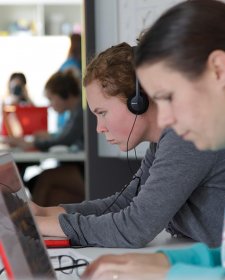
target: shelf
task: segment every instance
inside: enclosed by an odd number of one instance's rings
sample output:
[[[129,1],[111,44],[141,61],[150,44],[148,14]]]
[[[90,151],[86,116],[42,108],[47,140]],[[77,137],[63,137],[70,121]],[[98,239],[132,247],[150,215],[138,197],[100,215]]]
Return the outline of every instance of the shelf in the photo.
[[[25,35],[29,36],[38,35],[69,35],[75,28],[75,26],[81,26],[81,13],[82,1],[67,0],[63,1],[51,0],[41,0],[37,1],[27,0],[20,1],[12,0],[8,0],[6,1],[0,0],[0,29],[1,35],[9,36],[14,35]]]
[[[81,0],[63,0],[65,1],[59,0],[0,0],[0,5],[36,5],[45,4],[43,5],[49,4],[56,5],[61,4],[65,5],[69,4],[74,5],[80,5],[84,2]]]

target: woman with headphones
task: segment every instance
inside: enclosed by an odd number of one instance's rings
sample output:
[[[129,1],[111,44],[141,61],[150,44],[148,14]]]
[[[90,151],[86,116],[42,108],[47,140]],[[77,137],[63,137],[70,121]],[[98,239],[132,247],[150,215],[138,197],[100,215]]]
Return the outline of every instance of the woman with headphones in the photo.
[[[224,23],[225,13],[225,4],[219,1],[211,0],[196,0],[192,1],[186,1],[173,7],[160,17],[142,37],[139,46],[136,59],[137,73],[141,83],[150,97],[158,104],[158,123],[161,128],[171,127],[186,140],[191,141],[200,149],[220,150],[225,148],[225,27]],[[177,280],[220,280],[225,279],[225,223],[222,231],[220,226],[221,247],[211,249],[202,243],[186,248],[170,250],[162,250],[156,254],[129,254],[118,256],[104,256],[92,263],[88,268],[82,279],[95,280],[109,279],[132,280],[158,279]],[[211,211],[207,214],[213,217],[216,213],[219,206],[223,212],[225,204],[218,206],[219,197],[211,204]],[[224,197],[224,193],[220,195]]]
[[[212,246],[219,245],[223,218],[223,210],[219,205],[225,205],[225,188],[223,183],[225,179],[225,152],[200,152],[190,143],[184,141],[169,129],[163,130],[157,126],[157,105],[151,101],[142,103],[145,93],[139,90],[135,74],[133,48],[125,43],[123,43],[112,47],[101,53],[91,61],[87,68],[84,83],[89,108],[97,118],[97,132],[104,134],[108,142],[119,147],[121,151],[127,151],[134,148],[143,141],[147,141],[151,143],[142,162],[141,166],[132,179],[120,192],[106,198],[92,201],[86,201],[80,204],[63,204],[57,207],[45,208],[33,204],[32,207],[35,214],[41,231],[44,235],[57,236],[66,236],[71,239],[73,245],[109,247],[119,247],[136,248],[144,246],[155,238],[164,228],[174,236],[181,236],[204,242]],[[218,205],[213,216],[209,214],[214,203]],[[139,108],[138,104],[143,104],[145,108]],[[129,107],[133,107],[131,112]]]

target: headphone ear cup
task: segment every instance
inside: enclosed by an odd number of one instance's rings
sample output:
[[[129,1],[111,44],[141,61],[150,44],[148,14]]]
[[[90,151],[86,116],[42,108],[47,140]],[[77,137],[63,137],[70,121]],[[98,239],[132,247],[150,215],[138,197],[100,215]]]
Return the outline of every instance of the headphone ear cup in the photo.
[[[130,112],[131,112],[136,115],[138,115],[142,114],[146,112],[149,106],[149,101],[147,96],[142,94],[142,95],[137,96],[137,95],[129,97],[127,101],[127,106]]]

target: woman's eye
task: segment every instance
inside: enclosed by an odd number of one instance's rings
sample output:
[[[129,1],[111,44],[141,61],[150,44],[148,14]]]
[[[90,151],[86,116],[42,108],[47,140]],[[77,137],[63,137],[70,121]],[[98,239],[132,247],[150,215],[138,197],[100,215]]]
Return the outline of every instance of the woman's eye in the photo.
[[[165,96],[161,96],[160,98],[156,98],[154,101],[157,103],[158,102],[166,101],[167,102],[172,102],[173,100],[173,96],[171,95],[167,95]]]
[[[164,99],[166,101],[172,102],[170,101],[174,100],[172,99],[172,95],[167,95],[169,96],[165,96]]]
[[[99,116],[100,114],[103,118],[105,116],[106,112],[99,112]]]
[[[173,93],[169,93],[167,94],[159,95],[154,97],[153,99],[155,102],[162,101],[172,102],[173,100]]]

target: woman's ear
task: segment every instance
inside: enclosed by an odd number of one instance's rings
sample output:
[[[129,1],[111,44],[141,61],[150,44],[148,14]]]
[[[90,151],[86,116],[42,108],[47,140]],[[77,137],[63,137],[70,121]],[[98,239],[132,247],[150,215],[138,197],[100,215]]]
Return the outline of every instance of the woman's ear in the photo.
[[[210,69],[215,75],[217,80],[225,83],[225,52],[221,50],[215,50],[209,55],[207,63],[208,69]]]

